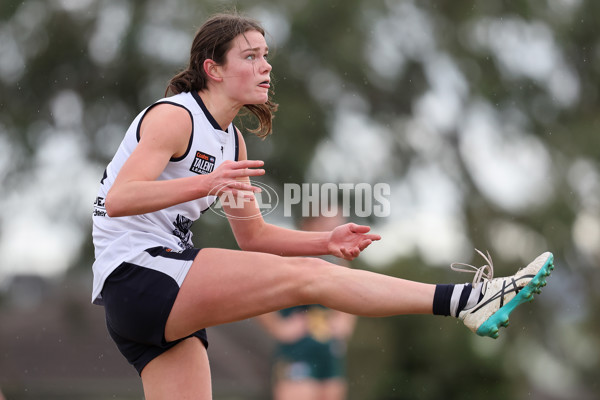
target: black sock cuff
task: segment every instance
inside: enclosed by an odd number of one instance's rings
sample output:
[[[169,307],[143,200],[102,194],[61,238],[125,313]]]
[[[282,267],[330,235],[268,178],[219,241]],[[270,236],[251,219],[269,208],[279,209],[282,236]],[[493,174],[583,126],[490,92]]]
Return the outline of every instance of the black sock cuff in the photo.
[[[433,315],[439,315],[450,316],[450,306],[452,294],[455,285],[451,284],[438,284],[435,289],[433,303]]]

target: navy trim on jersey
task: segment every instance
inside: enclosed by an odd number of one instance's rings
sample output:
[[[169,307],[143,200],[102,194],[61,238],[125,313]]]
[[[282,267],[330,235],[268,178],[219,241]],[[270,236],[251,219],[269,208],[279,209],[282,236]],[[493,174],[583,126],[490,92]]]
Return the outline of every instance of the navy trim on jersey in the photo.
[[[217,202],[218,198],[214,200],[208,207],[201,211],[201,214],[204,214],[204,212],[211,208],[216,202]]]
[[[145,250],[150,256],[155,257],[161,257],[169,259],[181,260],[185,261],[194,260],[196,256],[200,249],[194,248],[187,249],[180,251],[176,251],[166,248],[162,246],[156,246]]]
[[[210,122],[214,129],[218,130],[223,131],[223,130],[216,121],[210,112],[209,112],[197,91],[192,91],[191,93],[193,97],[201,108],[209,122]],[[224,132],[228,132],[227,128]]]
[[[143,120],[146,116],[149,111],[156,106],[162,104],[167,104],[180,107],[184,109],[189,113],[190,119],[192,123],[192,127],[188,144],[186,150],[182,156],[178,157],[171,157],[169,161],[176,162],[180,161],[186,158],[190,151],[192,146],[194,134],[194,123],[193,116],[190,110],[184,106],[180,104],[168,101],[162,101],[153,104],[146,109],[139,122],[136,131],[136,139],[139,144],[141,136],[140,135],[140,131]]]
[[[235,147],[235,152],[234,161],[238,161],[239,159],[239,146],[238,129],[237,129],[234,124],[234,129]]]

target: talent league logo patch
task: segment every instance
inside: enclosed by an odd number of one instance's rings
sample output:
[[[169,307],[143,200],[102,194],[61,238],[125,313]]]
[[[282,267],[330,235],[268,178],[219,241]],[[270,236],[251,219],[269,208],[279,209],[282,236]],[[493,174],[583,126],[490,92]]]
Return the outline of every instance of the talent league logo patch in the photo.
[[[215,164],[215,157],[211,155],[204,153],[200,151],[196,151],[196,155],[194,160],[190,168],[190,172],[191,171],[198,174],[206,174],[210,173],[214,170]]]

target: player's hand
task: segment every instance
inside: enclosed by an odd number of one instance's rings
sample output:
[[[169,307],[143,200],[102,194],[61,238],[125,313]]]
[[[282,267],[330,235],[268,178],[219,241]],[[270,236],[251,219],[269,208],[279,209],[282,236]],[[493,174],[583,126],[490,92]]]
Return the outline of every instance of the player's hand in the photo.
[[[331,231],[328,248],[331,255],[348,260],[352,260],[358,256],[361,252],[373,242],[381,239],[381,235],[369,234],[371,227],[349,223],[337,227]]]
[[[208,195],[216,196],[220,196],[226,193],[230,193],[235,196],[248,197],[253,197],[255,193],[260,192],[261,188],[251,185],[249,177],[254,176],[260,176],[265,174],[265,170],[261,168],[265,163],[260,160],[248,160],[236,161],[226,160],[221,164],[212,172],[203,176],[208,180],[207,184],[208,188]]]

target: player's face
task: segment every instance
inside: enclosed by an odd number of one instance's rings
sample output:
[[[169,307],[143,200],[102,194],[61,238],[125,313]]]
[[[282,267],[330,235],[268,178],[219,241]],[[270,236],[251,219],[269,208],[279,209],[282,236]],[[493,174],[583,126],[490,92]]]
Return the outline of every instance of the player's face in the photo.
[[[270,87],[270,77],[271,65],[267,62],[268,48],[264,37],[259,31],[249,31],[242,35],[238,35],[233,41],[231,49],[227,52],[225,65],[223,67],[223,83],[227,95],[236,101],[242,104],[264,104],[268,99],[268,91]]]

